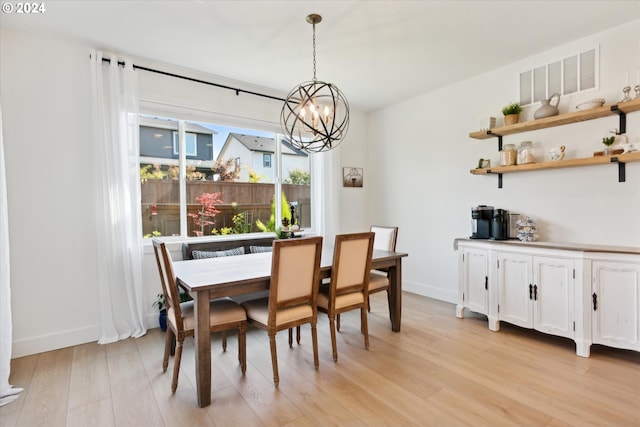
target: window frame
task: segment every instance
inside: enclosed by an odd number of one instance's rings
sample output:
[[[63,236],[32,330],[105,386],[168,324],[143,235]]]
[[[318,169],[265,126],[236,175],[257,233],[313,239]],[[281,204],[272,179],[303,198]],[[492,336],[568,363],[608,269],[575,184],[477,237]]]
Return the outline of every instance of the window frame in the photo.
[[[185,139],[186,137],[185,146],[185,155],[189,157],[197,157],[197,151],[198,141],[197,134],[192,132],[185,132]],[[173,156],[179,156],[179,141],[178,137],[179,133],[178,131],[173,131]],[[192,151],[188,150],[192,144]]]
[[[272,153],[262,153],[263,161],[262,161],[264,169],[265,168],[273,168]]]
[[[178,113],[174,111],[165,112],[143,107],[139,111],[139,116],[158,117],[176,121],[178,125],[178,131],[173,131],[173,135],[190,134],[196,136],[196,148],[197,146],[197,134],[186,131],[187,123],[204,123],[219,126],[245,129],[251,131],[270,133],[276,141],[276,153],[265,153],[269,158],[270,168],[275,168],[274,190],[275,204],[275,224],[281,224],[282,198],[278,196],[282,193],[282,183],[286,177],[281,175],[287,171],[282,172],[282,146],[285,138],[280,132],[261,125],[261,122],[255,122],[250,119],[243,120],[242,123],[229,123],[214,117],[204,117],[200,115],[193,117],[189,114]],[[192,236],[188,233],[187,196],[187,183],[186,170],[193,160],[187,158],[190,154],[183,154],[177,153],[178,158],[172,161],[178,161],[179,173],[180,203],[180,235],[161,236],[168,241],[202,240],[219,239],[236,239],[245,237],[249,238],[260,236],[264,236],[264,232],[258,231],[241,234]],[[305,226],[305,232],[313,233],[317,227],[312,207],[315,199],[313,161],[310,154],[308,160],[308,169],[312,180],[309,186],[311,205],[310,226]],[[147,242],[153,237],[143,237],[143,241]],[[234,158],[237,166],[239,157]],[[142,160],[138,154],[138,164]],[[181,140],[177,138],[179,148]],[[144,230],[140,230],[141,236]]]

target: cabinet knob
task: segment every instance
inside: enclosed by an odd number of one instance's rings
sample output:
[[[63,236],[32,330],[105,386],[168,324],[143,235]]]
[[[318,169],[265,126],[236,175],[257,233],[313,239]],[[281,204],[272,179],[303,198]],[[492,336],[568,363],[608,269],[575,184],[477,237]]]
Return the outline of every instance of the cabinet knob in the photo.
[[[534,300],[538,301],[537,300],[537,285],[534,285],[533,289],[534,291]]]
[[[595,293],[594,292],[592,296],[593,306],[593,310],[596,311],[597,309],[597,294]]]

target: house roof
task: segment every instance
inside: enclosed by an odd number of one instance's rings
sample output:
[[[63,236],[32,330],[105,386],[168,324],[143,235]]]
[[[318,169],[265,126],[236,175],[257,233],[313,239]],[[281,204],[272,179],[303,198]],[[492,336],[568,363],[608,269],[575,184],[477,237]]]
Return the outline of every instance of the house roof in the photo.
[[[252,135],[248,135],[237,133],[230,133],[227,138],[218,156],[219,159],[230,144],[235,140],[244,146],[249,150],[253,152],[275,153],[276,138],[274,138]],[[282,154],[301,156],[308,157],[307,153],[292,146],[288,140],[282,140]]]
[[[139,120],[140,126],[145,126],[155,128],[178,130],[177,121],[169,119],[154,117],[142,116]],[[201,134],[214,135],[219,133],[213,130],[192,122],[185,122],[185,128],[186,132],[198,133]]]

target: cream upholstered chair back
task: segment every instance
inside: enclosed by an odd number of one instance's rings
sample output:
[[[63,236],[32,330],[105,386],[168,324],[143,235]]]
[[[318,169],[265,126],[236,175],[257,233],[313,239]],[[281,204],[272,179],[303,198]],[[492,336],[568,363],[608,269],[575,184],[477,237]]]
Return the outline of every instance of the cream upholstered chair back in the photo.
[[[395,252],[396,248],[397,235],[398,231],[398,227],[392,227],[372,225],[370,231],[375,233],[374,246],[374,250],[379,250],[390,251]]]
[[[338,295],[342,289],[349,288],[355,290],[354,287],[363,286],[368,276],[371,259],[371,243],[368,237],[368,233],[364,233],[361,237],[356,239],[342,240],[340,246],[337,263],[337,275],[335,279],[335,284]]]
[[[283,246],[280,244],[280,250],[278,255],[273,257],[278,263],[275,269],[277,276],[276,297],[277,303],[283,303],[305,297],[311,295],[314,287],[315,263],[316,255],[321,253],[321,241],[318,247],[317,239],[302,245]]]

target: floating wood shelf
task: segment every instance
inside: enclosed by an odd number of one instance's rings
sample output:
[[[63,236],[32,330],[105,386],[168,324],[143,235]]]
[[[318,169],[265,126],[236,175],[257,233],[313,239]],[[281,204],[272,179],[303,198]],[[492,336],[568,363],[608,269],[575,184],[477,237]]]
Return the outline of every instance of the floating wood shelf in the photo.
[[[619,155],[601,156],[596,156],[588,158],[582,158],[554,161],[527,164],[510,166],[499,166],[487,168],[481,168],[471,169],[470,172],[475,175],[499,174],[537,170],[588,166],[615,163],[628,163],[640,161],[640,152],[633,152]]]
[[[640,111],[640,99],[633,100],[572,113],[568,113],[536,120],[472,132],[468,134],[470,138],[482,140],[497,138],[498,142],[498,149],[502,150],[502,140],[503,136],[580,122],[615,115],[619,116],[619,132],[622,134],[626,133],[626,114],[633,112]],[[618,165],[618,182],[626,182],[626,172],[625,167],[626,163],[640,161],[640,152],[633,152],[624,154],[573,159],[511,166],[499,166],[488,168],[481,168],[471,169],[470,172],[475,175],[497,174],[498,178],[498,187],[502,189],[502,177],[503,173],[522,172],[537,170],[577,167],[614,163]]]
[[[620,114],[620,112],[625,114],[640,110],[640,98],[627,102],[606,106],[599,107],[587,110],[564,114],[531,121],[484,130],[476,131],[469,134],[470,138],[482,140],[525,132],[574,123]]]

